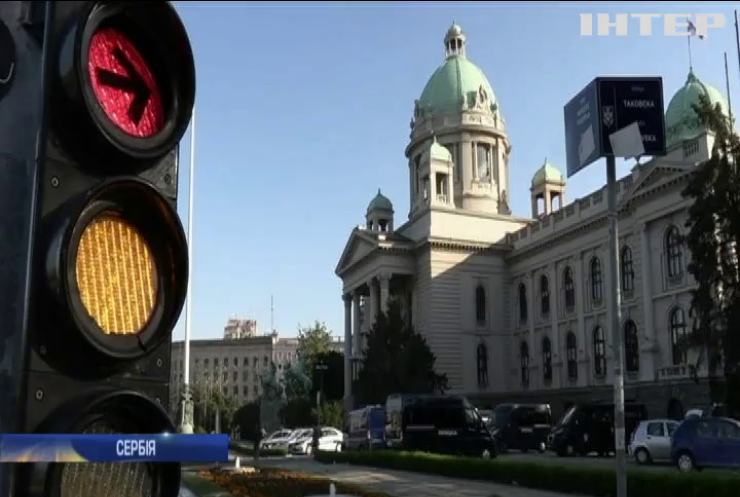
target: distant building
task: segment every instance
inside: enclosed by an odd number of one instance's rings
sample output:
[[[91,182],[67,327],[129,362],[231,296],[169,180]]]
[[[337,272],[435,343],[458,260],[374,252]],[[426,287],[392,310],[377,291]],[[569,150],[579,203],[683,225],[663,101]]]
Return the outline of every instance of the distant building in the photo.
[[[282,373],[286,367],[297,360],[298,338],[279,338],[276,332],[270,335],[246,337],[237,339],[207,339],[190,341],[190,375],[192,386],[196,388],[219,389],[226,395],[231,395],[237,399],[240,405],[256,400],[261,393],[261,376],[269,371],[270,363],[276,363],[278,378],[282,378]],[[171,369],[170,402],[174,413],[179,401],[184,378],[183,351],[184,342],[177,341],[172,343],[172,362]],[[343,341],[335,340],[333,349],[341,353],[344,346]]]
[[[244,319],[230,318],[224,328],[224,340],[232,340],[241,339],[249,337],[254,337],[258,335],[258,326],[256,320],[248,319]]]

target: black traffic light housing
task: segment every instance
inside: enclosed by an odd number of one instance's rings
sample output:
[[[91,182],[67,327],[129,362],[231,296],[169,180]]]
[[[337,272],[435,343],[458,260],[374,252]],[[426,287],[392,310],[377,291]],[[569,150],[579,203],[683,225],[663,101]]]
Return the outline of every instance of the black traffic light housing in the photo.
[[[0,289],[17,288],[23,298],[12,307],[0,303],[0,318],[11,318],[10,329],[0,332],[0,353],[13,354],[13,364],[6,370],[0,369],[0,387],[7,386],[0,408],[0,431],[26,433],[159,433],[175,429],[164,407],[168,404],[171,336],[187,295],[187,241],[177,213],[178,145],[190,122],[195,95],[195,74],[192,51],[185,29],[170,2],[33,2],[36,14],[26,18],[27,37],[4,8],[0,6],[0,19],[11,27],[19,47],[28,44],[18,55],[18,68],[40,66],[41,74],[27,74],[22,83],[36,85],[42,97],[30,119],[16,119],[16,129],[10,130],[10,121],[0,119],[0,133],[12,131],[39,137],[34,151],[0,139],[0,180],[13,179],[17,188],[32,190],[31,196],[18,192],[0,201],[0,208],[11,206],[24,215],[16,218],[0,212],[0,229],[11,227],[16,235],[6,240],[20,242],[29,255],[14,254],[28,269],[12,271],[0,266]],[[79,487],[64,475],[66,464],[33,464],[14,472],[0,471],[0,492],[11,497],[58,497],[63,486],[83,497],[102,494],[103,489],[88,485]],[[175,497],[179,491],[179,464],[148,465],[153,497]],[[11,88],[5,101],[0,100],[0,109],[23,116],[20,88]],[[28,165],[27,175],[2,171],[3,160]],[[40,30],[44,35],[40,47],[28,43]],[[38,27],[38,5],[45,5],[43,28]],[[0,257],[13,251],[0,240]],[[0,196],[11,191],[0,185]]]

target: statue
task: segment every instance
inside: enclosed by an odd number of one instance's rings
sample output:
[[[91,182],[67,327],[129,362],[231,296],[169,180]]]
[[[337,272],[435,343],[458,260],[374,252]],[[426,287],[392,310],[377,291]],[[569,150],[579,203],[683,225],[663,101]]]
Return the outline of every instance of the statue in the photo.
[[[265,400],[272,401],[277,401],[282,400],[284,392],[281,384],[277,377],[277,368],[275,364],[271,363],[269,372],[263,375],[261,380],[262,386],[262,390]]]
[[[284,384],[285,394],[288,400],[303,397],[310,394],[313,384],[311,377],[306,372],[306,364],[304,359],[299,357],[298,362],[285,368],[284,373]]]

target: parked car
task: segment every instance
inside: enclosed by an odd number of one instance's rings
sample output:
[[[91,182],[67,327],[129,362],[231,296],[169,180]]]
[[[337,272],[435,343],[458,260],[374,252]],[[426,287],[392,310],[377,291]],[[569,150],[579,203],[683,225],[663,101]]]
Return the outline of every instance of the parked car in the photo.
[[[318,449],[324,451],[341,451],[344,440],[344,434],[340,431],[332,427],[321,427],[321,435],[318,441]],[[308,455],[312,453],[313,433],[313,429],[303,430],[301,436],[290,442],[288,449],[291,454],[304,455]]]
[[[671,460],[671,441],[673,435],[680,423],[676,421],[668,419],[654,419],[650,420],[642,420],[632,434],[628,449],[630,455],[635,458],[637,464],[649,464],[653,462],[666,462]]]
[[[288,439],[294,430],[286,429],[281,429],[274,432],[262,440],[261,440],[259,445],[261,449],[269,449],[274,448],[282,443],[283,444],[287,444]]]
[[[346,415],[346,423],[348,428],[345,444],[346,448],[364,450],[368,449],[383,448],[385,447],[386,412],[384,406],[367,406],[360,409],[354,410],[350,412]]]
[[[686,472],[708,468],[719,468],[740,469],[740,422],[729,418],[717,417],[687,419],[680,424],[673,435],[671,451],[671,459],[681,472]]]

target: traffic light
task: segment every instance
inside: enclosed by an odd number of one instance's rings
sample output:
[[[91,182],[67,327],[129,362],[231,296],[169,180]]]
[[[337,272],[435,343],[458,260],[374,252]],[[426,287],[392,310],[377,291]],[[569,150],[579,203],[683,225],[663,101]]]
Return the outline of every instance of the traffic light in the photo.
[[[0,332],[0,356],[12,358],[10,366],[0,366],[0,433],[160,433],[175,430],[168,412],[171,335],[187,295],[187,241],[177,211],[178,145],[189,124],[195,97],[195,74],[192,51],[185,28],[170,2],[64,2],[4,2],[23,9],[0,7],[0,16],[14,37],[16,75],[0,106],[0,185],[0,238],[0,257],[14,254],[16,266],[0,265],[0,295],[13,288],[13,297],[0,306],[0,320],[7,329]],[[0,495],[14,497],[175,497],[179,493],[180,465],[171,463],[70,463],[32,464],[0,472]],[[35,99],[28,99],[30,86],[37,91]],[[35,147],[24,146],[34,138]]]

